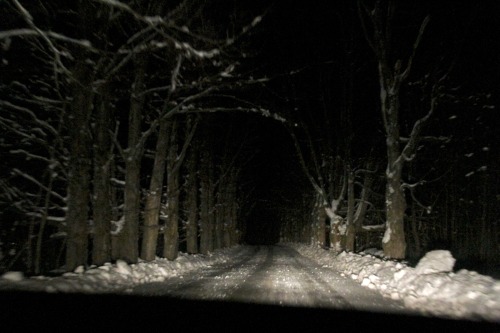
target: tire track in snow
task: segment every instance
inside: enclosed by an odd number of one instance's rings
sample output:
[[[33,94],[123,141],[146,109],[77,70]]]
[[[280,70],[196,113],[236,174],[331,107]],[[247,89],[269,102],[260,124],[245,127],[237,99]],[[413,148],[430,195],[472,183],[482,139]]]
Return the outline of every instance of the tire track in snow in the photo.
[[[177,276],[167,279],[162,282],[156,282],[137,286],[132,291],[133,294],[148,296],[170,296],[184,299],[207,300],[218,300],[225,299],[230,292],[245,281],[247,277],[252,274],[262,259],[262,255],[258,254],[263,250],[259,247],[252,247],[251,250],[245,253],[235,261],[227,263],[215,264],[211,266],[201,268],[195,272],[191,272],[185,276]]]
[[[317,265],[311,262],[303,263],[306,259],[293,249],[279,246],[267,247],[268,254],[265,260],[247,280],[243,285],[234,292],[229,299],[242,302],[275,304],[293,306],[336,308],[348,309],[352,307],[347,300],[338,293],[325,281],[320,276],[310,273],[311,267],[315,268]]]

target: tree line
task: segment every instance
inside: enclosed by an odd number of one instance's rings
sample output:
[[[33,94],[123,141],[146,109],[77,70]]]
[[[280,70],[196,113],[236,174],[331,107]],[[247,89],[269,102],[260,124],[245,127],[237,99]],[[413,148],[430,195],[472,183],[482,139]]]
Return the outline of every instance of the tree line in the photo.
[[[171,2],[142,0],[126,2],[108,0],[64,2],[56,1],[30,3],[14,0],[1,5],[7,18],[0,33],[3,47],[2,92],[0,124],[5,134],[1,141],[2,154],[9,159],[2,162],[2,238],[15,240],[3,268],[9,269],[25,260],[23,269],[34,274],[63,265],[67,272],[79,266],[98,265],[118,259],[131,263],[154,260],[158,255],[173,261],[177,257],[180,246],[189,253],[207,254],[214,249],[234,245],[240,241],[248,198],[239,182],[242,167],[248,160],[249,129],[222,119],[215,114],[238,113],[268,113],[235,93],[263,81],[249,76],[239,65],[244,56],[246,38],[262,18],[255,8],[238,8],[229,2],[222,8],[205,1],[177,1]],[[21,230],[28,235],[13,235]]]
[[[180,251],[207,254],[215,249],[243,242],[247,217],[258,201],[246,173],[252,162],[259,122],[241,122],[241,113],[256,115],[263,121],[276,121],[287,133],[293,164],[286,185],[294,192],[288,202],[280,202],[281,191],[273,192],[272,209],[280,219],[279,232],[281,241],[300,241],[338,251],[361,251],[369,247],[382,247],[386,257],[397,259],[416,257],[435,245],[452,249],[459,258],[495,261],[499,240],[498,209],[498,162],[495,158],[494,97],[489,93],[494,84],[478,86],[482,78],[469,79],[473,73],[468,64],[473,55],[464,53],[484,31],[468,36],[472,14],[458,5],[434,6],[431,2],[402,4],[395,1],[344,1],[332,7],[332,32],[326,44],[335,46],[315,54],[302,49],[306,59],[298,64],[278,58],[278,66],[257,55],[259,42],[251,34],[280,15],[281,6],[275,7],[274,17],[264,4],[189,0],[167,2],[154,0],[96,0],[29,2],[14,0],[1,3],[7,18],[1,25],[0,127],[4,131],[0,143],[2,157],[0,183],[2,270],[18,267],[35,274],[63,265],[65,271],[120,259],[131,263],[163,257],[173,261]],[[450,33],[449,24],[458,28]]]
[[[296,97],[287,107],[293,111],[289,116],[299,126],[288,126],[295,152],[304,176],[302,182],[313,190],[296,201],[300,212],[282,210],[281,240],[306,242],[315,246],[328,247],[336,251],[360,251],[370,248],[382,248],[385,256],[392,259],[419,258],[429,249],[440,248],[449,249],[461,260],[496,263],[499,238],[497,198],[494,194],[498,185],[498,161],[492,157],[493,144],[498,138],[493,128],[498,122],[494,109],[497,98],[489,93],[494,89],[487,77],[476,78],[481,85],[471,82],[470,61],[479,68],[484,56],[467,54],[466,49],[486,35],[488,26],[472,37],[469,33],[483,23],[471,19],[488,8],[457,8],[452,4],[436,8],[431,4],[401,4],[395,1],[359,2],[338,7],[332,44],[338,45],[334,54],[319,55],[312,70],[296,74],[299,78],[280,90],[282,94],[290,94]],[[311,87],[301,85],[300,81],[316,83]],[[495,66],[494,61],[485,66]]]

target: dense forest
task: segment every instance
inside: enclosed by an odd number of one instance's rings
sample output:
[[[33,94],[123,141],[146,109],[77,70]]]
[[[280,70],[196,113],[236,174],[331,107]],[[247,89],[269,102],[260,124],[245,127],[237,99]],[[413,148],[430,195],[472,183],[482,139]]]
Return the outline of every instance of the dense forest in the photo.
[[[334,4],[275,1],[197,0],[127,0],[30,1],[10,0],[1,3],[0,52],[0,271],[21,270],[31,274],[71,271],[80,266],[99,265],[119,259],[132,263],[161,257],[173,261],[180,252],[207,254],[213,250],[242,243],[301,242],[340,251],[360,251],[372,247],[382,248],[387,258],[413,260],[436,247],[450,249],[459,260],[493,264],[500,263],[499,186],[498,115],[500,58],[496,55],[499,5],[494,2],[456,2],[341,1]]]

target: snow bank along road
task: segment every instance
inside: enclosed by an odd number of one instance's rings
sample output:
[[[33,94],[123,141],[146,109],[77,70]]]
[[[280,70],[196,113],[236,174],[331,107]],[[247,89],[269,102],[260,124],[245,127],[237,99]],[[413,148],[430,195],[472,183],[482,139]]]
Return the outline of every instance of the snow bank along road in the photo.
[[[185,331],[225,331],[229,332],[273,330],[281,328],[290,328],[294,331],[330,331],[334,328],[359,332],[372,332],[379,328],[390,331],[433,329],[452,329],[485,332],[498,330],[498,326],[482,323],[429,317],[404,308],[402,302],[383,297],[377,291],[363,287],[358,283],[341,275],[332,268],[324,267],[301,255],[295,249],[285,246],[244,246],[229,260],[166,278],[163,282],[155,282],[136,285],[119,294],[50,293],[11,291],[0,292],[0,331],[7,331],[8,326],[16,331],[40,329],[60,330],[77,329],[112,329],[170,331],[174,329]]]

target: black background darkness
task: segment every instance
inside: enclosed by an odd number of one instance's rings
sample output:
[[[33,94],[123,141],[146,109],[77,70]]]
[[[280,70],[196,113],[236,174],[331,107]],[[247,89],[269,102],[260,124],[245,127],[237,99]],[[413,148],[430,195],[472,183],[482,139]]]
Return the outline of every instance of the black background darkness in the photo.
[[[263,20],[251,37],[250,42],[256,51],[254,66],[258,71],[271,78],[260,100],[274,112],[287,116],[295,107],[305,119],[321,108],[319,91],[324,90],[332,102],[328,107],[333,118],[338,109],[335,104],[342,87],[342,66],[351,61],[355,69],[354,104],[350,133],[353,137],[353,152],[361,157],[366,154],[369,146],[375,146],[380,158],[385,156],[385,141],[381,119],[377,67],[374,56],[363,35],[355,3],[350,1],[275,1],[268,9]],[[498,40],[500,5],[494,1],[438,1],[399,1],[394,24],[394,56],[406,60],[424,15],[430,14],[431,19],[416,55],[410,81],[420,78],[426,71],[444,69],[455,62],[449,79],[465,97],[478,93],[492,93],[490,104],[497,104],[500,84],[500,44]],[[301,170],[289,136],[279,123],[264,119],[257,126],[263,130],[258,133],[260,143],[255,163],[258,167],[248,174],[256,181],[257,201],[248,222],[247,241],[251,243],[266,243],[278,241],[278,206],[284,207],[288,203],[291,210],[300,198],[302,193],[310,191],[310,186]],[[457,111],[450,106],[439,109],[424,134],[449,134],[462,137],[457,141],[476,142],[477,147],[488,145],[492,148],[491,154],[496,154],[498,116],[493,111],[483,115],[482,123],[475,121],[477,114],[474,110],[469,113],[470,120],[459,126],[445,121],[447,117],[468,107],[462,104]],[[401,102],[402,135],[409,130],[419,115],[412,114]],[[422,156],[421,169],[428,169],[434,166],[434,161]],[[348,38],[352,38],[352,52],[346,56],[344,50]]]

